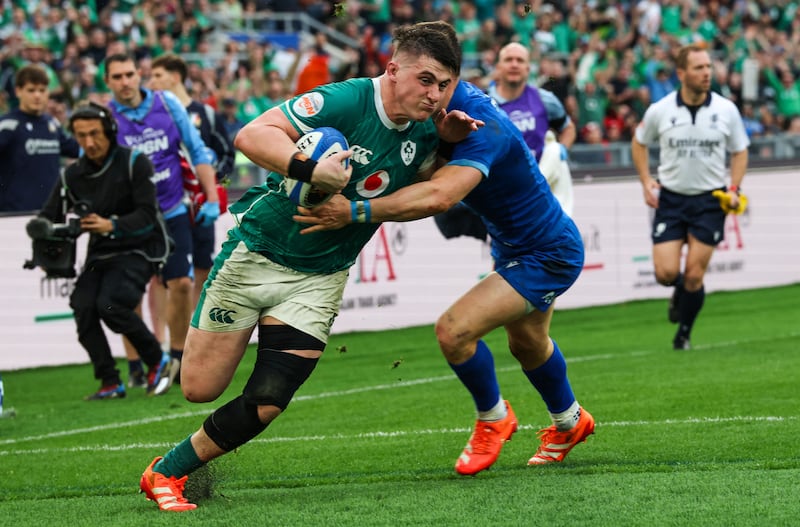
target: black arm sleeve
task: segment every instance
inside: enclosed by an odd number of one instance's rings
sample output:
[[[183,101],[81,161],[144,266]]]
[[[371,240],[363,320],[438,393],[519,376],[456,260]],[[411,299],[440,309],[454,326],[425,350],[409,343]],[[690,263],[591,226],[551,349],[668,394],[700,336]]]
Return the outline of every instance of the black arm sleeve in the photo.
[[[157,203],[155,186],[151,179],[154,172],[153,165],[146,155],[131,152],[131,156],[135,156],[129,176],[134,207],[131,213],[119,216],[116,220],[116,228],[114,234],[119,237],[132,236],[139,236],[153,229],[157,221]]]

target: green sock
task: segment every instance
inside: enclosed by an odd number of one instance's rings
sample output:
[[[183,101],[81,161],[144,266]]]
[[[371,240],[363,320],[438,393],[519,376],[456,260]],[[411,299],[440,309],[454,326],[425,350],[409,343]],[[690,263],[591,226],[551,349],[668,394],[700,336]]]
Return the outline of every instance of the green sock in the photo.
[[[167,477],[174,477],[179,478],[189,474],[204,465],[197,455],[191,443],[191,434],[183,441],[170,450],[154,467],[153,470]]]

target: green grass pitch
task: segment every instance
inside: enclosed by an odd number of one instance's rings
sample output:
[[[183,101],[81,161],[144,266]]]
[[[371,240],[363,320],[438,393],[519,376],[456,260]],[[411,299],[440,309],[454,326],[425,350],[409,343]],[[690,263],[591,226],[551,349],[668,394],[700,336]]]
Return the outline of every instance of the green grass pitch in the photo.
[[[96,388],[89,364],[5,372],[6,404],[19,411],[16,418],[0,420],[0,524],[11,526],[266,526],[458,526],[475,525],[710,526],[797,525],[800,509],[797,493],[800,479],[800,285],[709,295],[693,334],[694,351],[677,352],[670,349],[674,326],[666,322],[666,300],[644,301],[575,310],[557,310],[551,331],[566,356],[574,393],[597,420],[596,432],[560,464],[542,467],[525,466],[536,447],[536,431],[549,424],[546,409],[507,350],[502,330],[486,337],[495,359],[503,396],[512,402],[521,426],[492,469],[473,477],[458,477],[452,468],[470,433],[475,415],[471,399],[440,356],[431,326],[373,333],[334,335],[317,369],[282,417],[256,439],[192,476],[187,492],[200,504],[198,510],[180,514],[164,513],[138,493],[138,477],[151,460],[198,428],[209,412],[241,391],[255,353],[249,351],[230,389],[214,404],[189,404],[176,388],[163,397],[150,398],[132,389],[124,400],[85,402],[81,398]]]

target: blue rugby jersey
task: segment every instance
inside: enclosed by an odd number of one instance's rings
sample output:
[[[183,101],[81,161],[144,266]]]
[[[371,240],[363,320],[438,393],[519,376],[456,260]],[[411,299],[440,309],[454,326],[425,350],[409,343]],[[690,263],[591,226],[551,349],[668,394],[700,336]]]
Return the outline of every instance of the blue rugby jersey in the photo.
[[[16,108],[0,118],[0,211],[6,212],[19,211],[38,211],[46,200],[59,177],[61,156],[75,158],[79,157],[79,147],[76,141],[65,133],[58,121],[47,113],[40,116],[28,114]]]
[[[455,145],[448,164],[474,167],[483,174],[484,180],[464,198],[463,202],[483,218],[491,237],[495,256],[508,258],[518,254],[529,254],[535,250],[543,250],[554,244],[570,220],[556,200],[520,132],[504,112],[498,110],[495,101],[469,82],[460,81],[447,108],[463,110],[472,117],[483,120],[486,125]]]

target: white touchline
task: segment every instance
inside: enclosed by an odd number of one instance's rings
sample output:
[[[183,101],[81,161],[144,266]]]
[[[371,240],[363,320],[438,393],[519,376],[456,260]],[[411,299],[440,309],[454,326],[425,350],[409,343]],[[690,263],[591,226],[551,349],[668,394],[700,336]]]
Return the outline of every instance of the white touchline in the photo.
[[[472,428],[443,428],[437,429],[382,431],[365,432],[354,434],[340,434],[274,437],[253,439],[248,443],[278,443],[301,442],[341,441],[351,441],[355,439],[376,439],[411,436],[458,433],[463,434],[470,432]],[[668,426],[677,426],[699,424],[741,422],[771,422],[778,423],[796,420],[797,416],[735,416],[731,417],[671,419],[659,421],[614,421],[597,423],[603,427]],[[85,445],[63,448],[42,448],[18,450],[0,450],[0,457],[8,455],[29,455],[63,453],[71,453],[89,451],[126,451],[140,449],[150,450],[158,448],[170,448],[174,443],[162,442],[164,443],[134,443],[115,445],[102,444],[98,445]],[[520,425],[519,430],[536,430],[541,427],[531,425]]]
[[[114,423],[70,430],[58,431],[40,435],[11,439],[0,440],[0,445],[9,445],[48,439],[96,432],[105,430],[138,426],[178,419],[208,415],[210,411],[207,407],[197,411],[178,413],[139,419],[132,421]],[[454,375],[446,375],[398,382],[389,384],[383,384],[317,394],[296,396],[292,401],[293,403],[351,395],[368,392],[399,388],[431,383],[458,380]],[[587,357],[581,357],[567,360],[572,363],[588,361],[612,359],[614,355],[607,354]],[[518,366],[497,368],[498,372],[516,371]],[[633,355],[647,354],[651,352],[634,352]]]
[[[61,437],[91,433],[105,430],[146,425],[170,420],[208,415],[209,409],[205,408],[201,410],[139,419],[133,421],[114,423],[13,439],[0,440],[0,445],[12,445]],[[294,398],[293,403],[362,393],[446,381],[457,381],[456,376],[448,375],[350,389],[311,395],[301,395]],[[739,416],[726,418],[690,418],[682,420],[668,420],[659,422],[641,421],[626,421],[597,423],[603,426],[633,426],[655,424],[689,424],[711,422],[750,421],[780,421],[797,419],[796,416],[783,417],[779,416]],[[468,432],[472,430],[457,428],[423,431],[376,432],[346,436],[324,436],[256,438],[250,442],[264,442],[305,441],[340,438],[345,439],[368,437],[373,433],[376,437],[401,436],[433,433]],[[72,452],[91,449],[122,450],[130,448],[147,448],[173,446],[166,444],[133,444],[126,446],[77,447],[65,449],[40,449],[0,451],[0,456],[18,453]],[[568,363],[575,363],[619,358],[619,354],[603,354],[590,356],[566,358]],[[697,349],[710,349],[727,347],[741,342],[726,342],[694,347]],[[640,350],[624,354],[633,357],[655,354],[655,350]],[[499,367],[496,372],[506,372],[519,370],[519,366]],[[541,428],[531,425],[520,425],[521,430]],[[791,337],[799,334],[793,332],[786,336]],[[747,342],[756,341],[761,339],[748,339]]]

